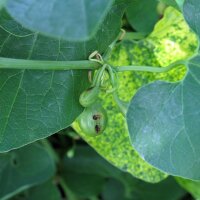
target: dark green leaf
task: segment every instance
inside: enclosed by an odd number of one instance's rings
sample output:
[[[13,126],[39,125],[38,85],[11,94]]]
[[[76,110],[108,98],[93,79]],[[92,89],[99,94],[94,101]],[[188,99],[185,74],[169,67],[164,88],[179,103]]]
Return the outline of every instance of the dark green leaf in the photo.
[[[78,194],[81,190],[82,197],[85,193],[85,196],[92,195],[87,191],[94,191],[95,187],[100,189],[101,186],[101,192],[105,200],[109,200],[113,199],[118,200],[139,200],[147,200],[145,199],[154,200],[176,200],[183,196],[185,192],[180,188],[172,178],[169,178],[159,183],[155,184],[150,184],[134,178],[133,176],[116,168],[111,165],[105,160],[98,155],[92,148],[84,146],[78,146],[75,151],[75,156],[72,158],[65,158],[64,167],[64,177],[68,187],[74,192]],[[104,182],[104,188],[102,182],[99,186],[99,180],[100,176]],[[90,182],[94,186],[88,184],[91,177],[93,177],[94,182]],[[72,179],[73,174],[78,175],[73,177],[77,179]],[[95,176],[97,180],[95,184],[95,182]],[[71,179],[67,177],[70,175]],[[107,178],[109,180],[106,182]]]
[[[115,179],[109,179],[104,186],[104,188],[102,192],[102,198],[106,200],[126,200],[129,199],[125,197],[125,188],[123,184],[119,181]]]
[[[114,176],[122,173],[122,172],[110,164],[96,153],[91,147],[83,146],[77,146],[75,150],[75,154],[73,158],[68,158],[66,157],[64,161],[64,171],[73,172],[77,172],[83,174],[88,174],[97,175],[102,177],[106,177],[109,175]],[[80,166],[81,164],[81,168]]]
[[[198,182],[194,181],[181,178],[176,177],[176,181],[187,191],[192,194],[195,199],[198,200],[200,199],[200,182]]]
[[[11,15],[20,23],[24,26],[34,31],[38,31],[46,35],[50,35],[57,38],[62,38],[69,41],[82,41],[89,40],[98,34],[99,30],[107,32],[106,37],[102,42],[104,42],[104,40],[108,40],[119,31],[120,27],[120,22],[124,8],[125,4],[123,0],[81,0],[49,0],[48,3],[44,0],[36,1],[38,0],[8,0],[7,3],[6,8]]]
[[[159,18],[159,15],[157,11],[157,7],[158,1],[156,0],[133,0],[131,4],[128,7],[126,12],[127,18],[132,27],[136,30],[143,33],[149,33],[152,31],[155,24]]]
[[[55,166],[54,161],[51,156],[47,153],[45,149],[37,144],[33,144],[22,148],[17,150],[12,151],[8,153],[0,154],[0,183],[1,187],[0,192],[0,199],[3,200],[8,198],[34,185],[40,184],[48,179],[54,175],[55,171]]]
[[[159,183],[155,184],[150,184],[140,181],[129,176],[123,176],[125,177],[120,180],[123,182],[119,182],[121,181],[115,179],[111,179],[105,184],[104,189],[102,193],[102,196],[107,200],[148,200],[177,200],[184,196],[186,192],[179,187],[173,179],[174,178],[168,178],[165,180]]]
[[[0,70],[0,85],[1,89],[0,94],[0,108],[1,112],[0,121],[0,152],[8,151],[8,150],[19,147],[34,141],[48,136],[70,125],[74,120],[82,111],[82,109],[78,101],[81,92],[87,85],[87,72],[77,70],[75,71],[42,71],[20,70]],[[1,11],[0,16],[0,23],[4,28],[0,28],[0,56],[5,57],[39,60],[68,60],[85,58],[84,57],[85,52],[76,53],[79,51],[74,46],[70,47],[71,44],[66,42],[45,37],[36,33],[32,33],[24,29],[9,17],[6,12]]]
[[[200,151],[200,138],[199,134],[200,126],[200,77],[200,54],[189,61],[187,74],[183,81],[177,82],[176,83],[162,82],[158,81],[141,88],[131,101],[127,116],[127,121],[131,139],[133,145],[142,157],[145,160],[157,168],[170,174],[196,180],[200,180],[200,173],[199,169],[200,165],[199,155]]]
[[[110,165],[104,160],[99,156],[98,156],[96,152],[95,151],[88,147],[80,146],[76,148],[76,149],[74,158],[65,158],[63,171],[64,170],[63,176],[67,185],[71,191],[80,197],[86,197],[96,195],[98,195],[101,191],[105,182],[105,177],[110,173],[112,173],[112,169],[116,170],[115,168]]]
[[[120,111],[113,97],[103,92],[100,95],[102,104],[106,110],[108,115],[108,123],[104,133],[96,137],[91,137],[89,136],[81,130],[78,123],[73,123],[73,126],[78,133],[102,156],[114,165],[122,170],[130,173],[134,176],[141,179],[146,181],[155,183],[160,181],[164,179],[167,175],[162,173],[144,161],[132,147],[128,136],[128,132],[125,118]],[[156,65],[157,62],[153,54],[153,48],[151,44],[147,41],[135,42],[127,41],[119,44],[113,52],[111,56],[110,63],[115,66],[119,66],[135,64],[137,65],[150,64]],[[120,98],[130,101],[132,96],[141,85],[153,79],[155,77],[146,77],[140,74],[129,72],[119,73],[118,76],[119,89],[118,91]]]
[[[62,200],[61,195],[58,189],[52,182],[48,181],[41,185],[36,186],[29,189],[18,195],[11,199],[14,200]]]
[[[69,171],[65,173],[64,172],[63,176],[68,187],[75,195],[82,198],[86,198],[91,196],[95,196],[99,194],[101,191],[105,183],[105,179],[102,177],[97,175],[80,173],[78,172],[73,172]]]
[[[145,65],[154,66],[165,66],[179,59],[184,59],[192,55],[196,47],[196,35],[191,33],[180,12],[171,7],[166,9],[164,16],[156,25],[154,31],[144,40],[138,42],[134,42],[129,40],[122,42],[116,46],[112,53],[109,61],[112,66],[127,66],[132,65],[141,66]],[[142,159],[131,145],[126,123],[125,119],[119,110],[112,96],[104,93],[100,95],[102,99],[102,103],[108,114],[108,124],[103,134],[97,137],[90,137],[82,131],[76,125],[75,128],[80,135],[102,156],[111,163],[122,170],[130,173],[134,176],[147,182],[159,182],[166,176],[158,170],[154,168]],[[119,85],[118,94],[121,99],[128,102],[140,87],[150,82],[157,80],[177,81],[183,78],[185,71],[183,68],[179,67],[178,69],[165,73],[160,73],[130,72],[118,73],[118,81]]]
[[[176,0],[159,0],[164,3],[165,3],[165,4],[173,7],[177,9],[178,9],[178,6]]]
[[[153,200],[177,200],[182,199],[182,198],[186,193],[176,182],[172,177],[170,177],[165,180],[159,183],[155,184],[146,183],[141,181],[136,180],[134,181],[130,181],[130,179],[125,179],[127,183],[127,186],[129,183],[129,190],[132,185],[132,197],[129,198],[129,200]]]
[[[197,34],[200,38],[200,24],[199,15],[200,7],[199,0],[185,0],[183,6],[183,13],[185,18],[187,22],[190,26]]]

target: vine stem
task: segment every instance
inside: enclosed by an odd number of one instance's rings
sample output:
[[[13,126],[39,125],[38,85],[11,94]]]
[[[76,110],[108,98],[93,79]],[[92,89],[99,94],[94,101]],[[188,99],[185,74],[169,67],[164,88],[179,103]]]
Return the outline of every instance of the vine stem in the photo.
[[[6,58],[0,57],[0,69],[21,69],[40,70],[71,70],[75,69],[86,70],[93,70],[97,69],[101,67],[101,64],[97,62],[85,60],[81,61],[46,61],[18,59]]]
[[[80,61],[46,61],[30,60],[18,59],[6,58],[0,57],[0,69],[20,69],[41,70],[75,70],[73,69],[80,70],[92,70],[99,69],[102,65],[99,63],[95,61],[90,61],[86,60]],[[178,65],[187,65],[187,61],[183,60],[181,60],[173,63],[166,67],[162,67],[142,66],[130,66],[116,67],[112,68],[117,72],[132,71],[137,71],[154,72],[161,73],[166,72],[172,69]]]
[[[183,65],[187,66],[187,61],[183,60],[182,60],[175,62],[171,64],[166,67],[160,67],[144,66],[128,66],[118,67],[114,67],[114,70],[116,70],[116,72],[133,71],[137,71],[152,72],[161,73],[169,71],[175,67],[177,67],[177,65]]]
[[[65,194],[68,200],[78,200],[78,199],[68,187],[65,182],[63,178],[61,178],[60,177],[59,182],[61,186],[64,191]]]
[[[140,40],[145,38],[146,36],[146,34],[138,32],[127,32],[124,38],[124,40]]]

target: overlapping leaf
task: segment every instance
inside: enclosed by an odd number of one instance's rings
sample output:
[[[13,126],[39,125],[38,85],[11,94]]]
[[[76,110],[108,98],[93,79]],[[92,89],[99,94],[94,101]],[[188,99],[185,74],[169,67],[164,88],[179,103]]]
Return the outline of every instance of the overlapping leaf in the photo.
[[[194,44],[196,40],[195,36],[191,34],[182,17],[175,9],[169,8],[167,11],[167,16],[156,27],[154,31],[146,41],[145,40],[137,43],[130,41],[125,41],[116,48],[111,57],[110,63],[115,66],[142,65],[151,65],[156,66],[169,64],[169,62],[191,55],[195,48]],[[95,138],[88,137],[76,127],[81,136],[105,158],[111,163],[125,171],[131,172],[134,176],[149,182],[156,182],[162,179],[164,177],[157,170],[153,168],[141,159],[139,155],[133,150],[130,144],[125,120],[119,111],[114,101],[111,96],[103,95],[102,97],[103,101],[102,102],[108,113],[109,119],[108,126],[104,134]],[[161,79],[174,81],[179,80],[183,77],[185,70],[181,68],[165,74],[135,73],[129,72],[119,73],[119,94],[120,98],[128,102],[141,86],[157,79]],[[161,32],[161,24],[165,24],[165,31],[163,31],[161,35],[155,32]],[[189,39],[186,44],[181,45],[185,38]],[[168,17],[169,12],[175,16],[170,19]],[[173,45],[169,42],[173,39]],[[176,22],[178,21],[179,25],[178,28]],[[165,45],[167,41],[170,45]],[[174,50],[176,50],[176,54],[173,54]],[[173,21],[175,17],[177,21]],[[167,24],[164,23],[167,19]],[[191,48],[186,48],[191,45]],[[161,56],[163,60],[160,60]]]
[[[198,0],[185,0],[183,6],[183,13],[186,20],[189,25],[196,33],[200,38],[200,20],[199,15],[200,9],[200,5]]]
[[[159,0],[164,3],[165,3],[165,4],[173,7],[177,9],[178,9],[178,5],[176,0]]]
[[[156,0],[147,0],[149,1],[143,0],[135,0],[127,7],[126,16],[127,14],[127,18],[132,27],[139,32],[147,34],[151,32],[152,31],[155,24],[158,21],[159,17],[157,10],[158,1]]]
[[[0,109],[1,113],[0,120],[0,152],[8,151],[8,150],[19,147],[34,141],[48,136],[70,125],[77,116],[81,113],[82,109],[78,102],[78,99],[81,92],[87,85],[87,72],[81,71],[45,71],[17,70],[0,70]],[[68,60],[86,58],[85,52],[76,53],[78,52],[75,46],[71,46],[71,44],[63,41],[45,37],[36,33],[31,32],[23,28],[9,17],[9,16],[5,11],[1,11],[0,16],[0,22],[1,26],[0,31],[0,56],[5,57],[40,60]]]
[[[141,159],[137,152],[131,146],[129,138],[125,120],[123,116],[119,110],[112,96],[102,93],[101,96],[103,105],[107,112],[108,116],[108,124],[106,129],[103,134],[97,137],[92,138],[83,133],[76,122],[74,125],[75,130],[101,155],[110,162],[121,169],[130,173],[134,176],[148,182],[158,182],[167,176],[152,167]],[[152,46],[148,42],[144,42],[136,43],[129,41],[127,41],[118,46],[112,55],[110,62],[114,65],[118,66],[131,64],[133,59],[134,64],[153,63],[151,62],[157,63],[151,52]],[[148,78],[151,79],[154,77],[145,77],[145,75],[130,72],[126,72],[119,75],[119,94],[122,99],[128,101],[130,100],[132,96],[141,85],[149,81]],[[130,59],[128,57],[130,54],[135,57]]]
[[[55,167],[53,158],[47,153],[45,149],[37,144],[33,144],[22,148],[18,150],[11,151],[11,152],[0,155],[0,183],[1,187],[0,192],[0,199],[3,200],[7,199],[12,196],[34,185],[40,184],[44,182],[53,176],[55,172]]]
[[[131,140],[134,147],[145,160],[154,166],[170,174],[184,177],[192,179],[199,180],[200,176],[199,170],[200,164],[198,155],[199,155],[199,122],[200,115],[199,113],[200,105],[198,100],[200,96],[200,67],[199,65],[200,59],[199,55],[189,61],[187,68],[187,74],[183,80],[175,83],[165,82],[161,82],[159,81],[148,85],[141,88],[133,98],[131,102],[127,116],[127,121],[129,129]]]
[[[176,181],[187,191],[192,194],[193,197],[197,200],[199,200],[200,198],[200,182],[189,180],[181,178],[176,178]]]
[[[74,1],[66,0],[49,0],[48,3],[44,0],[39,1],[35,0],[7,0],[6,8],[13,18],[17,20],[21,24],[31,30],[36,31],[52,36],[56,38],[62,38],[69,41],[83,41],[90,40],[98,34],[106,33],[104,40],[102,40],[103,43],[113,37],[113,33],[119,32],[120,26],[120,22],[123,11],[125,7],[125,2],[122,0],[109,0],[111,1],[103,0],[72,0]]]
[[[176,200],[182,197],[185,193],[172,178],[168,178],[160,183],[154,184],[146,183],[142,181],[135,178],[129,174],[121,171],[111,165],[97,154],[92,148],[84,146],[80,146],[75,149],[75,154],[73,158],[65,158],[64,165],[64,178],[69,188],[73,193],[79,197],[85,198],[89,197],[93,195],[96,196],[101,193],[105,200],[139,200],[137,199],[144,200],[148,199],[151,200]],[[96,184],[95,181],[95,176],[96,178]]]
[[[36,25],[37,17],[50,17],[53,24],[45,23],[49,20],[40,20],[39,25],[45,24],[50,28],[60,31],[63,27],[73,31],[65,37],[81,37],[86,37],[86,32],[82,32],[84,25],[89,24],[88,34],[89,39],[86,41],[69,41],[62,39],[57,39],[25,29],[8,15],[4,8],[0,10],[0,57],[16,58],[38,60],[81,60],[88,59],[88,55],[97,49],[101,54],[118,34],[120,27],[120,21],[125,5],[121,0],[117,1],[83,1],[79,3],[66,1],[53,1],[46,3],[46,1],[27,1],[24,5],[22,1],[13,1],[9,0],[5,7],[11,14],[15,15],[17,10],[17,16],[22,16],[25,10],[32,5],[32,9],[24,19],[28,19],[28,23],[32,23]],[[81,71],[41,71],[19,70],[0,70],[0,88],[0,108],[1,112],[0,123],[0,152],[2,152],[17,148],[34,141],[48,136],[70,125],[79,114],[81,113],[82,109],[78,102],[80,92],[87,86],[87,72]],[[79,13],[77,16],[72,7],[78,12],[79,8],[85,16],[84,10],[90,15],[86,19]],[[43,4],[47,5],[40,9],[49,9],[53,6],[51,12],[41,12],[38,6]],[[73,22],[79,19],[86,20],[78,25]],[[93,8],[98,5],[101,8],[99,14]],[[90,6],[84,8],[84,3],[90,2]],[[63,13],[65,13],[60,21],[59,18]],[[65,8],[70,10],[70,13],[66,12]],[[45,26],[45,32],[50,30]],[[72,16],[65,16],[71,13]],[[66,7],[67,3],[71,5]],[[76,17],[72,18],[75,13]]]
[[[48,181],[43,184],[33,187],[14,197],[10,200],[40,200],[42,199],[47,200],[45,199],[52,200],[62,200],[61,195],[57,187],[50,181]]]

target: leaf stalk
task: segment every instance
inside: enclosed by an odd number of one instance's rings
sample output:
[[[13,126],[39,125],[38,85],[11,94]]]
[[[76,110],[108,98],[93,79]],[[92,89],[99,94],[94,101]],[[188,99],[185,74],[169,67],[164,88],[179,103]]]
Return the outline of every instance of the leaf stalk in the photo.
[[[181,60],[176,62],[175,62],[171,64],[166,67],[160,67],[144,66],[127,66],[119,67],[115,67],[113,68],[117,71],[115,72],[133,71],[138,71],[149,72],[162,73],[167,72],[171,70],[179,65],[183,65],[187,66],[187,61],[183,60]]]
[[[54,61],[32,60],[18,59],[6,58],[0,57],[0,69],[18,69],[37,70],[93,70],[97,69],[101,67],[101,64],[97,62],[85,60],[81,61]]]

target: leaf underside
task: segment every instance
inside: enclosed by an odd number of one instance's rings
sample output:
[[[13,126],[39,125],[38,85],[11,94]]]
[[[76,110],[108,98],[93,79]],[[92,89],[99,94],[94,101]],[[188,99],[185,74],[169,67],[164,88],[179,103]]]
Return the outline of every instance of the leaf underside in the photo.
[[[121,14],[117,15],[113,18],[113,14],[116,10],[123,9],[123,0],[109,0],[111,1],[103,0],[75,0],[71,1],[67,0],[49,0],[47,5],[46,0],[36,1],[38,0],[7,0],[6,8],[13,18],[21,24],[31,30],[36,31],[57,38],[61,38],[65,40],[72,41],[83,41],[90,40],[96,35],[99,30],[104,28],[108,35],[111,30],[107,29],[115,29],[116,24],[119,30],[119,27]],[[110,19],[108,18],[112,18],[112,25],[110,23]]]
[[[168,8],[163,18],[156,26],[154,30],[147,39],[139,42],[135,42],[127,40],[119,44],[114,50],[110,59],[110,63],[114,66],[142,65],[159,66],[159,65],[164,66],[179,59],[183,59],[192,55],[196,47],[196,39],[195,35],[191,33],[182,16],[179,12],[172,8]],[[126,122],[117,107],[112,97],[108,95],[102,94],[102,102],[108,113],[108,126],[103,134],[95,138],[89,137],[78,129],[78,133],[101,155],[110,162],[121,169],[130,173],[134,176],[148,182],[158,182],[164,178],[164,174],[160,177],[161,173],[145,162],[132,147],[130,143],[126,126]],[[158,74],[141,72],[124,72],[118,74],[119,80],[119,86],[118,95],[122,100],[129,101],[140,87],[150,82],[157,80],[177,81],[182,79],[185,73],[185,69],[179,66],[178,68],[167,73]]]
[[[147,85],[140,89],[131,102],[127,116],[127,121],[129,129],[131,140],[134,147],[145,160],[157,168],[170,174],[194,180],[200,180],[200,174],[199,170],[200,164],[199,156],[200,150],[199,140],[200,120],[200,105],[199,101],[200,95],[200,55],[197,55],[188,61],[187,73],[182,81],[174,83],[160,81]],[[197,14],[200,7],[196,0],[188,1],[186,0],[184,6],[184,16],[192,29],[199,35],[198,23],[199,19]],[[195,42],[198,46],[198,41]]]
[[[199,172],[200,162],[199,156],[200,150],[199,142],[200,138],[199,134],[200,126],[200,69],[200,56],[198,55],[189,62],[187,75],[184,80],[176,83],[156,82],[143,87],[138,92],[134,97],[131,102],[127,116],[127,120],[132,144],[143,158],[154,166],[170,174],[196,180],[200,180],[200,170]]]

